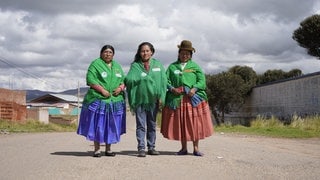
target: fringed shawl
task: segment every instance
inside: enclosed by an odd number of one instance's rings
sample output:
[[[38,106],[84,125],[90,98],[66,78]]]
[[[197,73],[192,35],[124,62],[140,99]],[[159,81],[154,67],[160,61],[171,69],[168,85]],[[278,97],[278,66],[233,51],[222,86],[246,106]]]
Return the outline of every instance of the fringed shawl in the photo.
[[[194,105],[198,105],[196,104],[200,103],[195,101],[203,100],[207,100],[207,96],[205,91],[206,85],[205,75],[200,67],[200,66],[190,59],[187,63],[183,70],[182,70],[180,62],[178,60],[169,65],[169,66],[166,73],[168,78],[168,89],[173,88],[182,87],[186,90],[187,89],[195,88],[197,89],[196,94],[197,96],[193,98],[194,104]],[[168,91],[166,96],[166,100],[165,104],[172,109],[175,109],[180,106],[181,98],[182,100],[183,95],[176,95],[174,94],[170,91]]]
[[[167,79],[163,65],[157,60],[152,58],[149,63],[150,63],[150,70],[146,71],[141,61],[132,63],[129,71],[127,75],[125,80],[125,84],[127,89],[129,103],[131,110],[135,110],[139,106],[146,110],[150,110],[154,108],[158,100],[164,104],[167,87]]]
[[[114,60],[112,60],[111,64],[112,62],[111,68],[107,66],[107,64],[100,58],[96,58],[90,65],[88,69],[86,77],[87,85],[97,84],[102,86],[103,88],[107,90],[112,94],[112,93],[114,89],[115,89],[120,86],[118,85],[124,84],[124,80],[125,76],[123,71],[119,63],[118,63]],[[121,92],[118,96],[114,96],[112,95],[108,98],[104,97],[101,93],[96,91],[96,90],[90,88],[87,93],[84,100],[84,104],[89,104],[98,99],[102,100],[106,103],[124,101],[124,92]]]

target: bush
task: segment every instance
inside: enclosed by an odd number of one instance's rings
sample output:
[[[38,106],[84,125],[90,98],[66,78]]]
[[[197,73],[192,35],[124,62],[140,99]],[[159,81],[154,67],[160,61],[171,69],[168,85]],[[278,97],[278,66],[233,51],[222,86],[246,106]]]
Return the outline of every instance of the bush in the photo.
[[[256,116],[258,117],[250,123],[250,127],[261,128],[266,128],[277,127],[281,127],[285,126],[283,124],[280,120],[273,116],[269,119],[259,115],[260,116]]]
[[[320,132],[320,117],[319,115],[306,117],[307,118],[302,118],[296,115],[294,115],[292,119],[292,121],[290,125],[288,126],[294,128],[298,128],[302,130],[310,130],[318,132]]]

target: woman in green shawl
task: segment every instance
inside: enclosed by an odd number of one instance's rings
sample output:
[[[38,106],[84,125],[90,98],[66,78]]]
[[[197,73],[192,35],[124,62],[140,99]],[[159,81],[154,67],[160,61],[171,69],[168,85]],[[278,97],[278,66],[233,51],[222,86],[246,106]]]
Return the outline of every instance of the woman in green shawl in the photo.
[[[120,136],[126,132],[126,107],[124,89],[124,73],[120,64],[113,59],[114,53],[114,48],[110,45],[104,45],[100,52],[100,57],[92,61],[88,69],[86,77],[87,84],[90,88],[86,94],[84,99],[80,117],[79,125],[77,133],[84,136],[89,140],[94,142],[94,157],[100,157],[100,143],[106,143],[106,147],[105,156],[115,156],[115,153],[111,151],[111,144],[118,143],[120,140]]]
[[[167,80],[164,67],[160,62],[152,57],[155,51],[155,50],[152,44],[148,42],[144,42],[139,45],[134,61],[131,65],[130,69],[126,77],[125,82],[127,90],[128,95],[128,99],[131,110],[135,113],[136,117],[136,134],[138,145],[137,147],[138,151],[138,157],[145,157],[145,137],[147,138],[147,142],[148,152],[149,155],[159,155],[160,153],[155,150],[156,132],[156,118],[159,108],[162,102],[164,102],[165,98],[167,84]]]
[[[192,60],[192,54],[195,50],[192,46],[191,42],[184,39],[178,47],[179,49],[178,60],[169,65],[167,70],[168,84],[168,89],[166,97],[165,106],[162,112],[162,117],[161,132],[165,138],[172,140],[177,140],[181,141],[181,149],[177,153],[177,155],[188,155],[187,146],[187,141],[193,141],[193,155],[197,156],[201,156],[204,154],[199,151],[199,140],[212,135],[213,131],[213,127],[210,110],[207,101],[207,95],[205,91],[206,85],[205,76],[199,65]]]

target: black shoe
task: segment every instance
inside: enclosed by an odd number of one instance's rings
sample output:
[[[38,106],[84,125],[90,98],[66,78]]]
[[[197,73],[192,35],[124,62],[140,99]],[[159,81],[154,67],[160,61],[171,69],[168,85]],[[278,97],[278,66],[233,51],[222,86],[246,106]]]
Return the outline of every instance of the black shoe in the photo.
[[[195,156],[204,156],[204,154],[198,151],[194,151],[193,154]]]
[[[144,150],[139,150],[138,153],[138,157],[146,157],[146,154]]]
[[[93,157],[101,157],[101,153],[97,151],[93,153]]]
[[[116,154],[114,152],[110,151],[106,151],[105,153],[105,157],[106,156],[114,157]]]
[[[148,149],[148,154],[151,155],[160,155],[160,153],[154,149],[150,149],[149,151]]]
[[[188,151],[186,150],[181,149],[181,150],[176,153],[176,155],[187,155],[188,153]]]

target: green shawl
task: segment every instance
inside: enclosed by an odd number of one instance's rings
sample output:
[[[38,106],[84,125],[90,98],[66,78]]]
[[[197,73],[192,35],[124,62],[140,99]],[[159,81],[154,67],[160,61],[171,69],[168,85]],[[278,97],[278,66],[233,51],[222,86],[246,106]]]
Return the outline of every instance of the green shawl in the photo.
[[[141,60],[138,62],[133,62],[127,75],[125,79],[125,83],[127,90],[128,95],[128,99],[131,110],[135,110],[139,106],[146,110],[150,110],[154,108],[159,99],[162,103],[165,101],[165,96],[167,88],[167,79],[165,69],[162,64],[157,59],[152,58],[149,60],[150,68],[149,72],[146,71]]]
[[[195,88],[197,89],[196,94],[200,96],[202,99],[207,100],[207,96],[205,91],[206,87],[206,83],[205,76],[202,70],[199,65],[190,59],[187,63],[184,69],[185,70],[182,70],[180,62],[178,60],[171,64],[169,66],[166,72],[168,79],[168,89],[173,88],[181,87],[182,86],[186,86],[191,89],[191,88]],[[171,92],[172,91],[167,91],[165,104],[171,108],[175,109],[175,108],[180,106],[181,98],[182,100],[183,95],[176,95]]]
[[[125,76],[122,68],[121,65],[114,60],[112,60],[112,64],[111,68],[100,58],[98,58],[91,62],[91,63],[88,69],[86,77],[86,81],[89,86],[94,84],[99,85],[100,85],[105,89],[111,93],[111,96],[107,98],[100,93],[95,90],[91,88],[88,91],[84,99],[84,104],[89,104],[96,100],[101,100],[105,102],[106,103],[123,101],[124,99],[124,92],[122,92],[117,96],[113,96],[112,94],[113,90],[120,86],[118,85],[124,84],[124,80]]]

